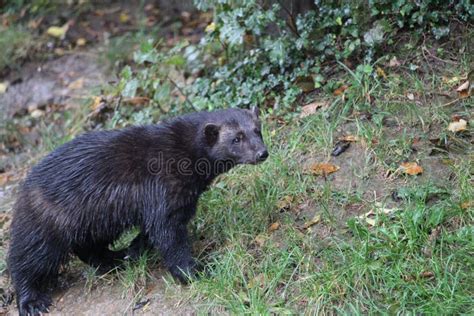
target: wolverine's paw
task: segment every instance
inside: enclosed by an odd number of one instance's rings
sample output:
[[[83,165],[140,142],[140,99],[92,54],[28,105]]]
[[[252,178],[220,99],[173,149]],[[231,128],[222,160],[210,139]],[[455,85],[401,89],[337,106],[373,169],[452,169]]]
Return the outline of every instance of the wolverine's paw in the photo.
[[[49,313],[49,308],[52,304],[52,300],[48,295],[40,294],[33,298],[26,298],[20,301],[19,306],[19,316],[25,316],[29,315],[33,316],[40,315],[43,313]]]
[[[170,267],[169,270],[173,277],[183,284],[185,285],[197,279],[199,271],[202,270],[197,264],[193,261],[190,265],[184,268],[176,266]]]

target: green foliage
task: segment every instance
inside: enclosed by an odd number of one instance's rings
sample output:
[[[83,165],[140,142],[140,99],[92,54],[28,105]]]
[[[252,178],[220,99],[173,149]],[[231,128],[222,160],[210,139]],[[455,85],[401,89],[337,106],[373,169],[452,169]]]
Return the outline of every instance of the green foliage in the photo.
[[[32,35],[26,29],[19,25],[15,25],[7,28],[0,26],[0,70],[1,70],[8,66],[14,68],[17,61],[23,59],[28,55],[29,51],[33,48],[35,44],[32,39]]]
[[[472,22],[474,7],[468,0],[454,2],[437,0],[424,1],[417,3],[408,0],[390,1],[370,1],[363,4],[350,1],[316,1],[316,9],[291,17],[286,14],[284,3],[269,5],[266,1],[250,0],[241,1],[221,0],[195,0],[197,7],[203,10],[214,10],[214,22],[198,46],[184,42],[164,53],[163,48],[150,42],[145,43],[135,55],[135,62],[145,67],[132,74],[129,67],[122,72],[121,93],[125,96],[139,95],[149,97],[162,113],[230,107],[247,107],[253,104],[261,105],[280,113],[289,113],[303,91],[325,87],[327,74],[334,68],[334,61],[354,60],[358,64],[362,58],[366,65],[364,69],[356,69],[355,74],[371,75],[373,69],[367,70],[382,53],[388,52],[395,41],[396,34],[409,29],[415,37],[429,31],[438,40],[450,34],[450,22],[454,17],[459,21]],[[170,78],[177,70],[189,74],[191,78]],[[363,78],[354,78],[361,85],[365,84]],[[310,84],[306,88],[301,85],[301,80]]]

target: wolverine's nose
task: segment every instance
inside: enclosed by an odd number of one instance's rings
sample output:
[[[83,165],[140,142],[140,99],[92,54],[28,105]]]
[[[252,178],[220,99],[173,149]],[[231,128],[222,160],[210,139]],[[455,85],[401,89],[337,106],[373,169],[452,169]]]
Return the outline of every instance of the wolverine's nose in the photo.
[[[267,150],[263,150],[263,151],[258,152],[256,156],[256,160],[260,162],[262,162],[266,160],[268,158],[269,154]]]

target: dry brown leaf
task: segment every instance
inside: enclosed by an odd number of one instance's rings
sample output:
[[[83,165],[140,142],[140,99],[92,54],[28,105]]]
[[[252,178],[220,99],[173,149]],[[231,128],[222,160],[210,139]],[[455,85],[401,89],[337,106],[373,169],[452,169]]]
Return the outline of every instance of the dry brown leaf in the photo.
[[[295,82],[298,87],[302,89],[303,92],[309,92],[314,90],[315,89],[314,82],[313,78],[309,76],[301,76],[297,78]]]
[[[391,58],[389,62],[389,67],[395,68],[393,67],[399,67],[401,64],[398,60],[396,56],[395,56]]]
[[[466,81],[457,88],[456,91],[459,92],[466,90],[469,88],[470,84],[469,80]]]
[[[320,222],[321,218],[320,214],[316,214],[311,220],[304,223],[303,228],[306,229]]]
[[[260,247],[264,247],[263,246],[266,242],[268,240],[268,236],[267,236],[264,234],[260,234],[256,236],[254,240],[256,244]]]
[[[420,275],[420,277],[425,278],[430,278],[434,277],[434,273],[431,271],[423,271]]]
[[[423,168],[415,162],[405,162],[407,163],[402,163],[400,167],[401,167],[401,169],[405,174],[412,175],[417,175],[423,173]]]
[[[129,98],[124,100],[124,102],[128,103],[132,105],[145,105],[149,103],[150,99],[147,97],[132,97],[134,98]]]
[[[458,93],[460,98],[466,98],[470,96],[471,92],[471,84],[469,80],[467,80],[456,89],[456,90]]]
[[[324,101],[316,101],[314,102],[313,102],[303,106],[301,109],[300,118],[303,118],[316,113],[316,111],[320,108],[327,107],[328,105],[328,103]]]
[[[339,170],[341,168],[340,167],[330,163],[316,163],[312,165],[311,164],[310,171],[313,175],[327,175],[335,172]]]
[[[470,200],[472,201],[468,201],[461,203],[461,205],[460,206],[462,210],[466,210],[472,207],[474,207],[474,200]]]
[[[376,72],[379,77],[383,77],[381,78],[387,79],[387,76],[385,72],[381,67],[377,66],[376,68]]]
[[[265,274],[261,273],[257,275],[254,278],[250,280],[247,286],[249,289],[257,287],[263,288],[265,284]]]
[[[347,135],[345,136],[339,137],[338,139],[339,141],[352,142],[356,142],[358,141],[358,137],[353,135]]]
[[[9,178],[9,174],[7,173],[1,173],[0,176],[0,186],[5,186],[3,185],[7,184]]]
[[[84,78],[80,78],[72,82],[68,85],[68,89],[75,90],[82,89],[84,85]]]
[[[275,222],[271,224],[269,228],[269,232],[272,232],[278,230],[280,228],[280,224],[279,222]]]
[[[281,199],[281,200],[277,202],[276,207],[277,205],[278,210],[286,209],[290,207],[290,206],[293,202],[294,201],[294,197],[289,195],[285,196]]]
[[[451,122],[448,126],[448,130],[454,133],[466,130],[467,126],[467,121],[463,119],[458,120],[460,121],[455,122]]]
[[[344,85],[342,86],[337,89],[333,91],[333,95],[336,96],[338,96],[344,93],[344,91],[348,89],[348,86],[346,85]]]

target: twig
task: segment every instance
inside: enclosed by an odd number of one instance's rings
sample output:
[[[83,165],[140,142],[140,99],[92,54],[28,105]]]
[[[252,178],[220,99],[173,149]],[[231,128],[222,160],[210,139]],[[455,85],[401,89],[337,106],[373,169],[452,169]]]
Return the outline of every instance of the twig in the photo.
[[[453,65],[457,65],[460,63],[449,60],[444,60],[440,58],[435,55],[431,54],[431,52],[424,46],[422,46],[422,52],[425,51],[426,51],[429,56],[434,59],[438,60],[438,61]]]
[[[196,108],[189,99],[189,96],[180,88],[176,82],[167,75],[167,79],[174,85],[185,98],[185,100],[192,108],[196,109]]]

